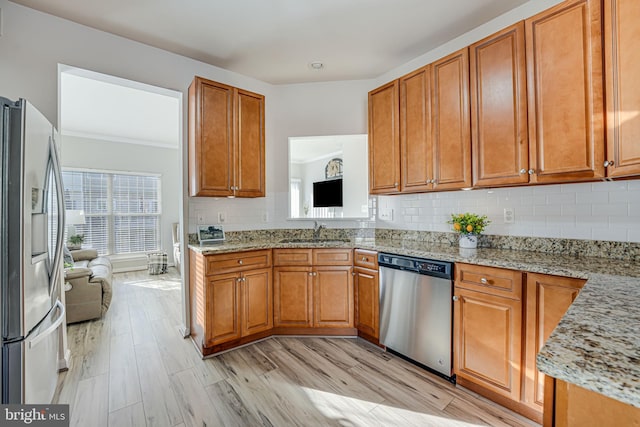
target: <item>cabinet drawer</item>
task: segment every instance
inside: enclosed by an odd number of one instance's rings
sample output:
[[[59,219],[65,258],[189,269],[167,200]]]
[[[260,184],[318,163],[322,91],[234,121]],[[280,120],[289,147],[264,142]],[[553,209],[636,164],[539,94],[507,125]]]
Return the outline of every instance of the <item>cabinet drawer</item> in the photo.
[[[316,265],[343,266],[351,266],[353,263],[353,251],[350,249],[313,249],[313,264]]]
[[[368,268],[370,269],[377,270],[378,268],[377,252],[368,250],[360,249],[354,249],[354,265],[360,267]]]
[[[216,255],[210,255],[206,257],[206,275],[219,274],[223,273],[241,271],[250,269],[271,267],[271,250],[261,250],[257,251],[241,252]]]
[[[312,264],[312,249],[273,249],[274,265],[279,266],[283,265],[292,266],[300,265],[309,266]]]
[[[456,286],[467,289],[487,293],[493,295],[520,300],[522,293],[522,284],[523,276],[522,272],[513,270],[475,265],[456,263],[455,268],[455,280]]]

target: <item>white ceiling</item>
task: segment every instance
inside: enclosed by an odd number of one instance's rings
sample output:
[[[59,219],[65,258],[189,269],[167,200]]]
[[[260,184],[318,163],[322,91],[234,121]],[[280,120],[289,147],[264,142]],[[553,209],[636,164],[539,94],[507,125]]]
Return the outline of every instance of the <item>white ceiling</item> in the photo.
[[[528,1],[525,0],[208,0],[11,0],[17,3],[79,23],[189,57],[273,84],[280,84],[374,78]],[[326,65],[322,71],[311,71],[309,63],[319,60]]]
[[[180,93],[102,74],[66,66],[60,76],[60,130],[63,135],[127,143],[150,145],[167,148],[178,148],[180,126],[179,122],[181,101]]]

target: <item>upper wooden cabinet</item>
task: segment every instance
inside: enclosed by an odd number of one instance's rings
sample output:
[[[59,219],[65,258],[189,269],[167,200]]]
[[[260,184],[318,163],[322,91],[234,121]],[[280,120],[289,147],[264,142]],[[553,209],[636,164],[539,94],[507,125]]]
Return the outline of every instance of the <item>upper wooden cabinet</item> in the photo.
[[[369,178],[370,194],[376,194],[392,193],[400,191],[400,152],[398,119],[399,111],[399,82],[396,80],[370,92],[368,96],[369,137]]]
[[[527,102],[524,22],[520,22],[470,46],[470,83],[473,178],[473,186],[492,186],[515,185],[529,182],[529,148],[527,130]]]
[[[195,77],[189,88],[189,190],[191,196],[206,196],[223,197],[227,196],[248,197],[264,197],[265,190],[264,96],[198,77]]]
[[[590,180],[604,176],[604,128],[602,75],[601,28],[601,2],[597,0],[575,0],[563,2],[525,21],[526,32],[530,160],[532,169],[531,182],[549,183],[554,182]]]
[[[431,107],[432,119],[432,139],[434,148],[435,170],[434,189],[445,190],[462,188],[471,186],[471,147],[469,93],[469,76],[468,47],[452,54],[433,63]]]
[[[401,192],[428,191],[433,189],[434,171],[434,165],[431,126],[431,66],[428,65],[400,78],[400,122],[401,170]]]
[[[640,3],[636,0],[604,0],[604,37],[607,125],[607,159],[605,163],[608,177],[640,175],[640,106],[640,83],[637,78],[640,74],[640,50],[637,45],[640,38]]]

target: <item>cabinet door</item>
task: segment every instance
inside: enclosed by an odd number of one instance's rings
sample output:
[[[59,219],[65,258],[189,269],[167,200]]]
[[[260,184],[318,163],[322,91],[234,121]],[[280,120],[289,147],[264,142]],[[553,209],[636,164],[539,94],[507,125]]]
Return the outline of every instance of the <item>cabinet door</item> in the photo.
[[[604,44],[606,72],[607,142],[607,164],[614,163],[607,167],[607,176],[611,177],[640,175],[640,118],[637,114],[640,109],[640,83],[638,79],[640,72],[640,50],[637,45],[640,38],[640,3],[636,0],[605,0],[604,17]]]
[[[236,142],[235,163],[235,194],[240,197],[265,197],[265,140],[264,135],[265,97],[261,95],[236,88],[235,125],[236,133],[235,138]]]
[[[271,329],[273,326],[273,297],[271,269],[264,269],[242,273],[243,301],[242,324],[242,336],[245,336]]]
[[[533,408],[542,411],[544,399],[544,375],[536,369],[536,356],[569,307],[575,299],[586,280],[531,273],[527,273],[526,286],[527,303],[526,318],[525,369],[524,402]]]
[[[206,302],[207,306],[205,312],[207,316],[207,324],[205,340],[205,346],[207,347],[241,338],[240,313],[240,278],[237,274],[214,275],[208,282]]]
[[[456,287],[455,292],[457,300],[454,304],[454,371],[459,378],[471,382],[515,401],[520,401],[520,384],[522,317],[521,301],[467,290]]]
[[[189,88],[189,104],[188,108],[189,120],[189,188],[191,196],[227,196],[232,194],[233,162],[233,87],[196,77]]]
[[[529,137],[531,166],[535,173],[530,178],[532,182],[554,182],[590,180],[604,176],[604,130],[602,72],[600,0],[575,0],[564,2],[525,21],[526,35],[529,112]]]
[[[312,309],[312,291],[312,271],[310,267],[274,267],[274,327],[311,327],[313,322]]]
[[[370,92],[368,97],[369,131],[369,176],[370,194],[376,194],[394,193],[400,191],[400,151],[398,118],[399,114],[399,84],[396,80]]]
[[[497,33],[475,44],[470,47],[470,78],[471,98],[473,186],[492,186],[528,183],[529,155],[527,125],[526,73],[524,23],[520,22]]]
[[[361,268],[355,268],[355,313],[356,319],[355,323],[358,330],[376,339],[379,339],[379,275],[378,271]]]
[[[316,267],[314,270],[314,327],[353,327],[354,323],[354,301],[352,267]]]
[[[433,158],[431,138],[431,107],[430,102],[431,66],[427,65],[400,79],[400,131],[401,153],[401,188],[401,192],[427,191],[432,189],[431,181],[434,177],[433,172]]]
[[[469,75],[468,48],[463,49],[433,63],[431,104],[432,112],[432,138],[434,146],[435,170],[435,181],[434,188],[439,190],[456,189],[471,186],[471,149],[469,95]]]

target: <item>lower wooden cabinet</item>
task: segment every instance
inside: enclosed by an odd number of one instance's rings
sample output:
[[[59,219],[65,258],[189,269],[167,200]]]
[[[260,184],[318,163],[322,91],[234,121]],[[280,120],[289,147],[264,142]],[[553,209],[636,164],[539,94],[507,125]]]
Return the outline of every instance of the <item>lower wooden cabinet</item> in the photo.
[[[354,323],[354,303],[353,284],[352,267],[316,267],[314,273],[314,327],[353,327]]]
[[[215,255],[204,255],[190,250],[190,278],[191,328],[192,336],[204,354],[209,354],[214,347],[273,329],[273,287],[271,263],[271,250],[252,251]]]
[[[542,412],[544,403],[545,376],[536,369],[536,356],[584,285],[585,280],[540,274],[527,273],[526,290],[527,305],[526,310],[526,332],[524,370],[527,374],[524,377],[524,392],[523,401],[528,405],[538,411]]]
[[[519,400],[520,396],[521,373],[522,301],[456,287],[455,292],[456,301],[454,305],[454,370],[461,385],[468,381],[481,386],[498,394],[514,400]]]
[[[640,408],[635,407],[603,395],[563,381],[555,379],[555,415],[551,421],[545,421],[545,426],[568,427],[576,426],[585,427],[620,426],[635,427],[640,426]]]
[[[355,293],[356,307],[355,311],[356,317],[356,327],[359,333],[363,333],[377,340],[379,339],[379,275],[378,271],[357,267],[354,269],[355,275]]]
[[[274,323],[275,327],[296,328],[354,328],[354,301],[352,267],[353,259],[351,249],[274,249],[274,257],[276,264],[274,268]]]
[[[279,327],[311,327],[313,324],[313,308],[312,303],[313,289],[312,272],[310,267],[274,267],[274,326]]]
[[[246,336],[272,329],[273,325],[273,300],[272,273],[271,268],[242,272],[241,291],[241,297],[243,310],[241,315],[242,325],[242,336]]]
[[[553,399],[553,388],[536,366],[536,356],[584,285],[586,280],[533,273],[524,273],[512,270],[457,263],[455,272],[454,321],[454,371],[460,384],[538,422],[548,418],[549,399]]]
[[[379,339],[379,276],[377,258],[377,252],[360,249],[354,250],[354,276],[355,298],[355,326],[358,331],[358,335],[371,341],[377,344]]]
[[[236,339],[241,338],[240,313],[240,284],[238,274],[230,274],[214,276],[208,280],[206,287],[206,318],[205,322],[206,326],[204,340],[204,346],[209,347],[217,344]]]

